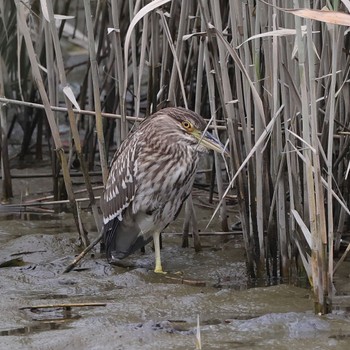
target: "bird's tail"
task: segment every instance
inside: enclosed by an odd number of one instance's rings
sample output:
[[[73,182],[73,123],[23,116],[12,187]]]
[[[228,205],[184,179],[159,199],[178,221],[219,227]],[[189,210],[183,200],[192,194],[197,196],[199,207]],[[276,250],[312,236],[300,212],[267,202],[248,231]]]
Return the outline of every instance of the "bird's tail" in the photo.
[[[141,232],[140,227],[125,225],[124,221],[120,221],[116,218],[105,224],[104,229],[103,242],[104,242],[107,260],[110,262],[124,258],[145,246],[147,244],[152,240],[152,236],[147,237],[139,233]]]

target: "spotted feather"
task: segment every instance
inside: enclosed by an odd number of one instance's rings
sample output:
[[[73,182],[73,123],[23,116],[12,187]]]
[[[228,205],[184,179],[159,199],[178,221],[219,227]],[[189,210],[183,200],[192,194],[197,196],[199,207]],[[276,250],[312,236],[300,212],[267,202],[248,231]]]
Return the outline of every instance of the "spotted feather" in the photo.
[[[101,201],[101,207],[103,214],[103,219],[104,225],[108,224],[111,221],[116,218],[121,222],[123,219],[123,213],[134,199],[135,193],[135,178],[137,167],[136,157],[137,157],[136,151],[137,147],[124,147],[127,145],[123,145],[118,149],[122,149],[122,151],[116,153],[113,159],[111,169]],[[133,138],[129,138],[125,143],[133,143]]]

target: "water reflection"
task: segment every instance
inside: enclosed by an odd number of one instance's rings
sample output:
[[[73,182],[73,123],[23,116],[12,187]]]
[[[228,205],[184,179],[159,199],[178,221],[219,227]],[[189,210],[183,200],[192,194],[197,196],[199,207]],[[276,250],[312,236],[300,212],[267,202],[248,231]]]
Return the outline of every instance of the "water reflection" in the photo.
[[[32,325],[15,328],[4,330],[0,330],[0,336],[10,336],[29,335],[40,332],[62,329],[66,329],[70,328],[69,323],[80,318],[79,314],[71,317],[58,320],[54,319],[55,320],[47,320],[33,323]]]

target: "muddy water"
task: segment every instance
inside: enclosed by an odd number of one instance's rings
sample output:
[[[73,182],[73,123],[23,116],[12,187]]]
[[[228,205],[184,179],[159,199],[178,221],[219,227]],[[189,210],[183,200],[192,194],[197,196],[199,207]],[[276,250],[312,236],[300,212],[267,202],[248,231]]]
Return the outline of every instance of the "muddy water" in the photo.
[[[308,290],[285,285],[271,287],[247,289],[248,281],[246,275],[241,238],[232,236],[228,242],[223,243],[222,239],[213,237],[203,239],[203,252],[195,253],[193,249],[180,249],[180,236],[165,234],[162,255],[167,275],[157,275],[152,272],[154,254],[149,246],[144,254],[138,253],[125,260],[125,267],[109,266],[96,250],[74,271],[68,274],[61,273],[78,251],[73,225],[69,214],[62,214],[28,218],[18,215],[0,217],[0,264],[7,261],[12,266],[0,268],[0,349],[195,349],[197,319],[199,315],[202,349],[349,349],[350,339],[350,315],[344,311],[339,311],[329,316],[315,316],[312,311],[313,306]],[[100,306],[73,307],[68,309],[54,307],[46,309],[20,309],[24,307],[41,305],[92,302],[105,304]],[[85,219],[88,227],[90,218]]]

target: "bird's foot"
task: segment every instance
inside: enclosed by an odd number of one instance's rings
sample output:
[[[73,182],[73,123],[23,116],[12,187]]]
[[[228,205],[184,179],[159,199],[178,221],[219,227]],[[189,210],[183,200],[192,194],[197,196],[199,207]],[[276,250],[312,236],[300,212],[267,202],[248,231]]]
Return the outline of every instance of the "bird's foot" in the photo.
[[[156,273],[163,274],[167,274],[167,272],[163,271],[162,266],[156,266],[155,270],[153,271]]]

